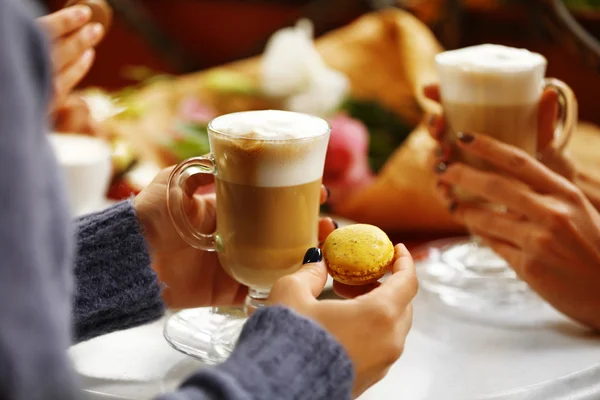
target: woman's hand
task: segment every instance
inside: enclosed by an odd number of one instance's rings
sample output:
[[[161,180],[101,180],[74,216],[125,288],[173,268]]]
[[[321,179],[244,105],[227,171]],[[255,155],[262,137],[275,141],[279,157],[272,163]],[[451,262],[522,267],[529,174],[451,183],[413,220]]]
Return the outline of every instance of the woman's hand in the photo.
[[[68,7],[48,15],[38,18],[38,22],[47,35],[50,41],[50,51],[51,61],[54,73],[53,86],[53,99],[50,110],[52,112],[63,103],[69,94],[87,73],[91,67],[94,59],[94,48],[101,40],[105,32],[103,26],[98,23],[89,23],[92,15],[90,7],[81,5]]]
[[[248,289],[231,278],[219,264],[216,253],[199,250],[188,245],[179,235],[172,224],[167,208],[166,196],[168,178],[173,168],[167,168],[159,173],[152,183],[141,192],[134,200],[134,207],[150,249],[154,268],[160,280],[166,286],[163,291],[163,297],[168,306],[174,308],[188,308],[204,306],[226,306],[243,304]],[[186,189],[186,212],[193,224],[202,232],[213,232],[216,227],[216,204],[214,195],[197,195],[193,194],[200,185],[208,183],[200,176],[198,181],[188,179],[189,185]],[[323,218],[319,224],[319,240],[323,241],[337,226],[331,218]],[[321,195],[321,203],[326,202],[328,195],[327,190],[322,186]]]
[[[100,126],[93,118],[87,103],[83,98],[75,94],[70,94],[62,104],[55,109],[54,115],[53,128],[55,132],[74,133],[100,136]]]
[[[317,322],[341,343],[354,365],[355,377],[353,392],[355,398],[385,376],[392,365],[402,354],[406,337],[412,325],[412,309],[411,302],[417,292],[418,286],[414,265],[411,255],[403,245],[397,245],[393,273],[380,285],[367,292],[349,300],[316,300],[327,280],[327,271],[322,261],[319,249],[310,249],[307,253],[308,262],[297,273],[280,278],[273,287],[269,299],[269,303],[284,305]]]
[[[449,164],[446,169],[438,169],[441,186],[457,186],[492,203],[506,206],[507,212],[493,211],[490,207],[453,203],[451,207],[457,219],[466,224],[470,231],[482,237],[488,245],[508,262],[520,278],[558,310],[578,321],[600,330],[600,222],[600,215],[578,187],[562,176],[552,171],[520,149],[501,143],[485,135],[463,134],[458,144],[462,150],[482,159],[498,168],[498,173],[481,171],[460,163]],[[445,190],[440,195],[447,196]]]
[[[543,163],[556,172],[572,180],[576,172],[574,166],[565,153],[557,153],[552,146],[555,132],[558,110],[558,94],[554,89],[548,88],[543,92],[539,102],[538,113],[538,131],[531,134],[537,134],[538,138],[538,147],[541,159]],[[430,115],[429,120],[428,128],[432,137],[440,143],[440,147],[437,153],[436,164],[441,161],[447,161],[449,155],[449,149],[445,147],[444,137],[446,125],[445,119],[443,115]],[[425,86],[424,91],[425,96],[434,101],[439,102],[441,99],[438,85],[434,85]]]
[[[577,168],[571,160],[568,151],[557,152],[552,145],[555,131],[558,111],[558,93],[552,89],[546,89],[541,95],[538,111],[538,148],[541,162],[555,172],[565,177],[575,184],[580,188],[596,209],[600,211],[600,178],[594,176],[587,171]],[[434,158],[434,166],[442,162],[447,162],[450,156],[449,148],[444,144],[445,124],[444,115],[430,115],[428,129],[432,137],[440,143],[437,153]],[[438,85],[430,85],[424,88],[424,95],[433,101],[440,102],[440,94]]]

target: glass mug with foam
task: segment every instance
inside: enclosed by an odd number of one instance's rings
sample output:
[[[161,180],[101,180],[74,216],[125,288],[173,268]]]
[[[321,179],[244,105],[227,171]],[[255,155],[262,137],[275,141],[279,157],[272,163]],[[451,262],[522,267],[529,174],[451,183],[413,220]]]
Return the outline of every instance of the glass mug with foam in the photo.
[[[451,161],[459,161],[484,170],[494,170],[493,166],[463,152],[455,145],[457,132],[472,132],[489,135],[501,141],[517,147],[536,157],[538,150],[538,106],[543,89],[550,87],[558,92],[560,100],[560,115],[553,141],[554,151],[561,152],[566,146],[577,121],[577,102],[571,89],[564,83],[556,79],[545,77],[547,61],[539,54],[525,50],[496,45],[486,44],[437,54],[436,61],[442,103],[446,120],[446,139],[451,147]],[[515,309],[536,308],[542,304],[526,284],[518,279],[508,264],[490,249],[482,245],[476,237],[464,239],[454,239],[431,243],[419,250],[422,288],[438,295],[446,304],[485,316],[504,314],[512,319]],[[499,208],[456,188],[453,195],[461,202],[476,202],[486,206]]]
[[[321,184],[330,131],[329,124],[322,118],[288,111],[263,110],[233,113],[217,117],[209,123],[208,132],[211,155],[193,158],[180,163],[171,174],[167,189],[169,212],[180,236],[191,246],[208,251],[216,251],[221,265],[232,277],[249,288],[245,308],[261,307],[268,296],[271,287],[277,279],[300,268],[306,250],[318,245],[318,224],[320,205]],[[170,318],[165,329],[165,336],[175,347],[208,363],[220,362],[228,356],[234,345],[244,320],[244,312],[234,308],[223,309],[202,308],[193,310],[184,310]],[[199,232],[193,225],[184,211],[186,181],[198,174],[214,174],[216,198],[216,230],[213,234]]]

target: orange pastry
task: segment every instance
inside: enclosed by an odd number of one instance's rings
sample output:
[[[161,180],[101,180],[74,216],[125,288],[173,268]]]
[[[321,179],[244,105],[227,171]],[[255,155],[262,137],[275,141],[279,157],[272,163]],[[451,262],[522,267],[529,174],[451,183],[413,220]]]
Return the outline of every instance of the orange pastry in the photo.
[[[329,272],[333,279],[343,284],[357,286],[372,283],[383,277],[390,268],[394,260],[394,246],[386,234],[378,227],[366,224],[354,224],[336,230],[328,236],[323,246],[323,256]]]

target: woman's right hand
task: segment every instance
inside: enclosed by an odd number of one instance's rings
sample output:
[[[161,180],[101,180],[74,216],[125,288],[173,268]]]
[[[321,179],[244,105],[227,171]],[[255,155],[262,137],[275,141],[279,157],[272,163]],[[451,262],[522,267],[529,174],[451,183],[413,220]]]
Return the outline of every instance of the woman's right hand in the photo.
[[[353,395],[358,396],[385,376],[392,365],[402,354],[406,337],[412,325],[412,300],[417,293],[418,287],[414,264],[411,255],[403,245],[396,245],[395,250],[395,260],[392,273],[381,285],[372,285],[368,288],[336,286],[336,292],[353,299],[345,300],[316,300],[327,280],[327,272],[319,249],[310,249],[307,255],[308,261],[297,273],[280,278],[272,288],[268,303],[284,305],[317,322],[342,344],[354,366],[355,376]],[[364,294],[365,289],[373,289]]]
[[[600,177],[596,176],[593,171],[588,171],[577,167],[572,161],[567,151],[557,152],[552,146],[558,110],[558,93],[553,89],[547,88],[541,95],[538,110],[538,148],[540,148],[540,161],[547,167],[571,181],[580,188],[596,209],[600,212]],[[449,157],[449,150],[444,143],[445,125],[445,119],[443,115],[429,115],[428,128],[430,135],[440,144],[433,165],[437,165],[441,162],[447,162]],[[440,102],[441,98],[438,84],[434,84],[424,87],[424,96],[436,102]]]
[[[560,163],[560,157],[553,158],[556,163],[549,163],[547,159],[537,160],[520,149],[500,142],[484,134],[463,132],[455,144],[463,151],[494,166],[496,172],[479,170],[460,162],[448,162],[448,149],[443,146],[444,117],[437,116],[430,120],[430,133],[443,145],[437,168],[438,178],[438,194],[447,205],[457,221],[461,222],[511,265],[517,275],[551,305],[568,316],[600,331],[600,317],[597,310],[600,304],[600,215],[594,208],[586,192],[576,185],[580,182],[580,174],[565,174],[572,169],[559,168],[569,164]],[[551,91],[545,91],[540,102],[538,142],[545,143],[549,151],[554,129],[552,111],[556,97]],[[493,204],[503,205],[507,211],[502,212],[477,204],[461,203],[451,193],[451,187],[458,187]],[[436,101],[440,98],[436,87],[428,87],[425,94]]]
[[[553,89],[547,87],[542,94],[539,101],[538,114],[538,133],[537,131],[539,153],[541,162],[555,172],[573,181],[577,172],[574,165],[565,152],[557,152],[552,145],[554,137],[558,113],[558,104],[559,100],[558,93]],[[435,166],[440,162],[447,162],[450,152],[445,141],[446,125],[446,121],[443,114],[439,115],[429,115],[428,129],[430,134],[440,145],[436,155]],[[436,102],[441,102],[440,90],[438,85],[434,84],[424,87],[424,96]]]

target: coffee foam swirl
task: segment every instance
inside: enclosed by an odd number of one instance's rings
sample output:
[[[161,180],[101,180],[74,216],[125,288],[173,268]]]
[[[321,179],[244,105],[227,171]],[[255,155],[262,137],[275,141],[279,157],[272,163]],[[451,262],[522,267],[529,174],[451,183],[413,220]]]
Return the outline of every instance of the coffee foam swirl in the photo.
[[[210,123],[210,128],[219,133],[230,136],[253,139],[274,140],[299,139],[319,136],[325,133],[329,130],[329,126],[327,122],[320,118],[311,115],[286,111],[274,110],[261,110],[257,111],[251,111],[228,114],[217,118]]]
[[[538,101],[546,68],[546,59],[539,54],[526,50],[491,44],[484,44],[441,53],[436,56],[436,61],[443,101],[448,101],[486,105],[507,105],[524,104]]]
[[[216,162],[219,178],[233,183],[266,187],[279,187],[300,185],[321,179],[323,173],[325,156],[329,137],[329,124],[320,118],[298,113],[283,111],[265,110],[229,114],[213,120],[209,127],[212,132],[210,139],[212,152]]]

